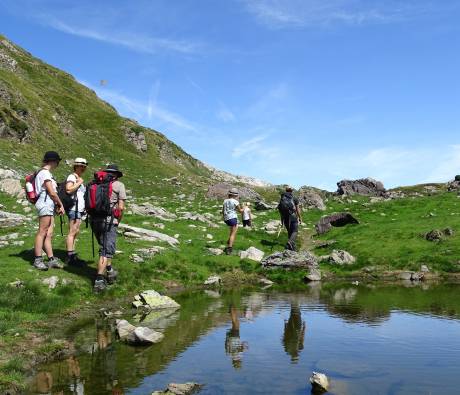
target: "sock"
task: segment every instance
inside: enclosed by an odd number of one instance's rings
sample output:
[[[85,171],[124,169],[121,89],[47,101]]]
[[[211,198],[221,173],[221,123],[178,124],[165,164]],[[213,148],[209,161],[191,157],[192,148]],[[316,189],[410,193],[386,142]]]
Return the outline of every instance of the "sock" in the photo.
[[[54,256],[50,256],[52,257],[48,257],[48,260],[53,260],[54,258]]]
[[[107,265],[106,270],[110,272],[111,270],[112,272],[112,265]]]
[[[35,259],[40,259],[43,257],[41,256],[35,256]]]
[[[105,277],[101,274],[97,274],[96,279],[97,280],[103,280],[104,278]]]
[[[71,256],[76,254],[75,251],[68,251],[67,254],[70,258]]]

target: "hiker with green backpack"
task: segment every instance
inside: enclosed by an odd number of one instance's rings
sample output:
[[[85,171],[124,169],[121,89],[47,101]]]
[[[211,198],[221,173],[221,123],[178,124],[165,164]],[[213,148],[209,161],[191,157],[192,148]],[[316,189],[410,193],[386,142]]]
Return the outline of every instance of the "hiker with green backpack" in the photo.
[[[298,233],[298,227],[301,222],[301,213],[300,208],[299,201],[293,194],[293,187],[287,186],[285,190],[282,194],[278,207],[281,219],[281,223],[285,226],[288,233],[288,241],[285,248],[288,250],[296,251],[296,240]]]
[[[66,263],[70,265],[81,265],[86,263],[80,259],[75,251],[75,247],[76,239],[79,233],[83,215],[85,212],[85,199],[84,199],[86,188],[82,177],[88,166],[88,162],[83,158],[75,158],[73,165],[73,172],[67,178],[65,182],[64,189],[65,198],[60,198],[63,202],[69,222],[69,232],[66,241],[66,246],[67,252]],[[67,207],[65,200],[68,200]]]
[[[39,226],[35,237],[34,248],[34,257],[33,266],[39,270],[45,271],[51,268],[63,268],[62,262],[58,258],[54,257],[52,243],[54,227],[54,218],[55,214],[64,215],[64,207],[57,193],[57,184],[51,172],[56,169],[59,165],[61,158],[57,152],[51,151],[47,151],[44,156],[41,169],[34,173],[26,177],[25,189],[27,200],[35,205],[37,211]],[[43,259],[42,252],[44,251],[49,259],[46,263]]]

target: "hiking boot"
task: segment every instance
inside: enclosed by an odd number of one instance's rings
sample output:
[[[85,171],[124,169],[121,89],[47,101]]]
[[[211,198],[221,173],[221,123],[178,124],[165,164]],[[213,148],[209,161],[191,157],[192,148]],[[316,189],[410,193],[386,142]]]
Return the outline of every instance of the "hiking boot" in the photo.
[[[226,255],[231,255],[233,251],[233,248],[231,247],[226,247],[224,250],[224,251]]]
[[[34,261],[33,266],[37,269],[42,271],[46,271],[48,270],[48,266],[44,263],[44,261],[42,257],[38,257],[40,258],[35,258]]]
[[[101,279],[96,279],[94,283],[93,290],[96,293],[103,292],[107,287],[107,283],[105,279],[103,278]]]
[[[74,266],[82,266],[86,265],[86,261],[83,260],[79,258],[77,254],[71,254],[73,255],[69,255],[65,258],[65,262],[67,265]]]
[[[291,243],[293,242],[288,242],[285,247],[286,250],[295,251],[296,251],[296,247],[295,244]]]
[[[61,269],[63,268],[63,264],[58,258],[54,257],[52,259],[48,260],[47,264],[48,268],[52,268]]]
[[[114,284],[117,279],[118,275],[118,271],[115,270],[115,269],[111,269],[113,270],[107,271],[106,277],[108,284]]]

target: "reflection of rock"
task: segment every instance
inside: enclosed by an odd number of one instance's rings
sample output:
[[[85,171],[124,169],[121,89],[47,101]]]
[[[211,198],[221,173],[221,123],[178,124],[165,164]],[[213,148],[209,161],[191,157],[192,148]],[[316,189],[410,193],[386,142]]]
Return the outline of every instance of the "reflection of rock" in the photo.
[[[151,394],[154,395],[189,395],[195,393],[201,389],[202,385],[195,383],[188,383],[180,384],[172,383],[170,384],[169,384],[167,389],[163,391],[155,391]]]
[[[323,393],[328,391],[329,387],[329,381],[326,375],[322,373],[314,372],[310,378],[310,382],[312,385],[312,393]]]
[[[359,291],[355,288],[343,288],[345,289],[340,289],[336,290],[333,296],[333,298],[334,302],[339,303],[351,303],[355,298],[358,292]]]
[[[304,269],[310,267],[317,267],[317,260],[314,255],[307,251],[298,252],[286,250],[284,251],[275,253],[263,259],[261,263],[264,268],[284,268],[288,269],[295,268],[293,269],[299,268]]]

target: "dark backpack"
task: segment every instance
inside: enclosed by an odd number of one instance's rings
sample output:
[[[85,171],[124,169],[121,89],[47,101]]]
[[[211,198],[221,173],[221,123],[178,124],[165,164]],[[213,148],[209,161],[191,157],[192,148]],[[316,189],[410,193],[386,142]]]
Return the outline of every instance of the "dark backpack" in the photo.
[[[104,171],[99,171],[94,174],[94,178],[87,186],[85,196],[85,207],[88,215],[95,217],[105,217],[112,216],[112,206],[110,201],[112,194],[112,187],[114,180],[113,175]]]
[[[57,190],[58,195],[63,205],[65,212],[68,213],[72,207],[76,204],[77,201],[76,194],[68,194],[66,191],[66,187],[67,181],[62,181],[64,182],[58,183]],[[78,211],[78,206],[77,209]]]
[[[283,194],[281,197],[278,207],[279,212],[283,215],[293,214],[295,211],[295,204],[293,196],[288,194]]]

